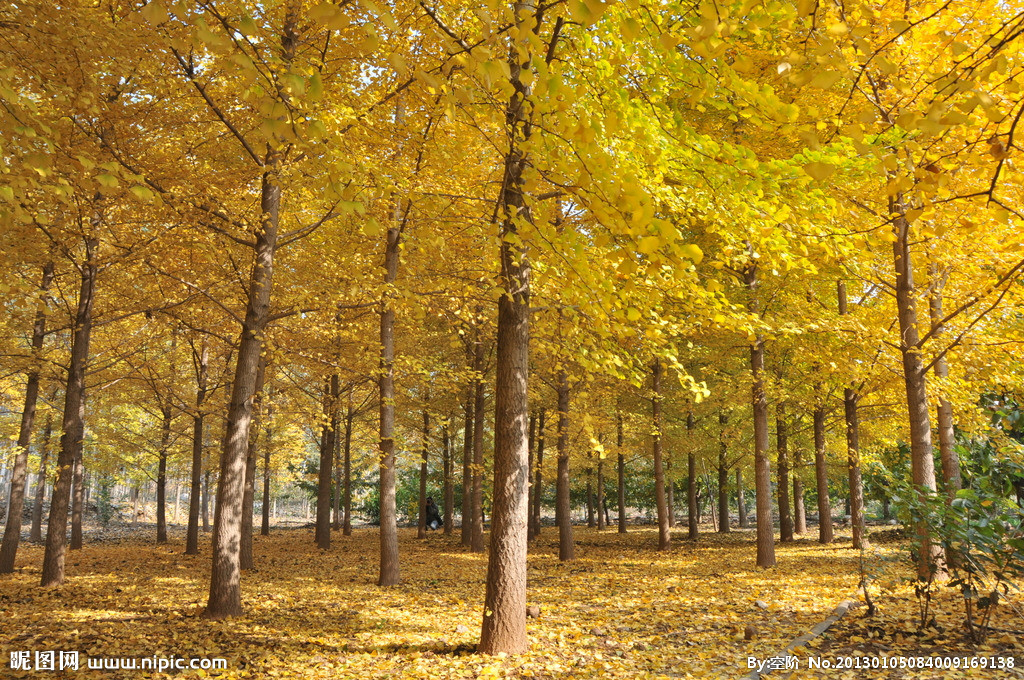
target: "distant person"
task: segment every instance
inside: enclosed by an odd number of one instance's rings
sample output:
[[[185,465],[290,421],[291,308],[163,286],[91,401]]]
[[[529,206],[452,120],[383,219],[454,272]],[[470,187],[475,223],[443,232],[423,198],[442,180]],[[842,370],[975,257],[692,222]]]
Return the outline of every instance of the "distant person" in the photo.
[[[439,529],[443,523],[439,510],[432,497],[428,497],[426,503],[426,524],[428,529],[433,530]]]

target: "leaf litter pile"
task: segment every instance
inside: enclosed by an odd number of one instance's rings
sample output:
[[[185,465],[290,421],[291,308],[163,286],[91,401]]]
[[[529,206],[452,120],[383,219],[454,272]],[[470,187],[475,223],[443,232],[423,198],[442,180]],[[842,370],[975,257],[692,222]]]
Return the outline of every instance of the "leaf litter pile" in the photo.
[[[678,540],[667,553],[656,552],[657,530],[638,527],[626,535],[576,528],[577,560],[565,564],[557,560],[557,532],[549,528],[530,546],[528,603],[540,612],[528,620],[531,652],[519,657],[485,657],[474,653],[482,612],[487,557],[461,549],[457,536],[429,535],[426,540],[415,540],[414,530],[400,530],[402,585],[392,588],[377,587],[378,534],[374,529],[356,530],[350,538],[336,534],[330,552],[316,550],[310,529],[281,530],[268,537],[255,536],[255,570],[243,574],[243,618],[210,622],[199,617],[207,595],[210,557],[208,544],[199,556],[184,556],[181,535],[160,546],[140,534],[95,542],[68,556],[68,582],[56,590],[38,588],[42,547],[26,545],[19,556],[17,573],[0,581],[0,662],[6,677],[130,678],[145,677],[294,678],[632,678],[739,677],[747,673],[747,657],[765,659],[781,652],[790,642],[824,619],[839,602],[857,598],[860,554],[841,543],[824,546],[807,539],[777,546],[779,566],[768,571],[755,568],[751,533],[704,534],[697,544]],[[806,655],[939,654],[947,646],[951,652],[1017,654],[1017,671],[1024,662],[1024,643],[1019,636],[993,635],[983,648],[966,644],[952,617],[918,635],[913,589],[892,579],[887,591],[875,595],[880,613],[869,619],[857,608],[824,635],[797,652],[802,668],[793,677],[965,677],[965,671],[863,671],[806,672]],[[87,669],[85,658],[151,656],[226,658],[227,670],[165,672]],[[6,666],[10,651],[80,651],[79,671],[15,671]],[[993,624],[1021,628],[1024,623],[1009,609]],[[976,677],[998,677],[978,670]]]

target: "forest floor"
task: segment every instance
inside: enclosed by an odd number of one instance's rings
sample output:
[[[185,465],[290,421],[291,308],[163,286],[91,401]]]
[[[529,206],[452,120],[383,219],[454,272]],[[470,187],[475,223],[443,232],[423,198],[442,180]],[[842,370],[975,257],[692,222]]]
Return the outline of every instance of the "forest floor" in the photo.
[[[487,557],[461,549],[457,535],[434,533],[419,541],[412,529],[400,529],[402,585],[392,588],[377,588],[378,535],[376,529],[358,529],[348,538],[335,531],[330,552],[317,551],[309,528],[280,530],[255,540],[256,569],[243,575],[244,618],[211,622],[198,618],[207,596],[210,555],[208,540],[198,556],[183,556],[183,530],[173,527],[169,544],[156,545],[150,532],[109,532],[68,555],[66,585],[45,591],[37,587],[43,548],[26,543],[19,552],[16,574],[0,578],[0,678],[520,678],[689,678],[741,677],[749,673],[748,658],[767,660],[822,620],[843,600],[856,600],[862,554],[849,548],[848,534],[829,547],[807,538],[776,546],[778,566],[765,571],[754,567],[753,533],[703,534],[697,543],[677,539],[669,552],[658,553],[656,527],[631,527],[627,535],[576,527],[577,559],[569,564],[557,560],[557,531],[546,527],[529,554],[529,604],[540,606],[540,617],[527,620],[532,651],[520,657],[483,657],[472,652],[479,635]],[[896,543],[880,543],[865,558],[879,612],[869,619],[859,607],[797,654],[800,669],[791,677],[1024,677],[1024,636],[993,632],[984,645],[970,645],[958,623],[963,618],[948,587],[934,606],[938,626],[917,635],[917,604],[912,587],[903,581],[911,567]],[[919,655],[1014,658],[1013,670],[862,669],[807,671],[809,656],[829,659]],[[87,661],[107,657],[141,660],[156,657],[226,658],[224,671],[88,670]],[[8,655],[20,651],[37,652],[60,651],[79,651],[79,671],[12,670]],[[1024,630],[1024,620],[1010,607],[1001,607],[991,626]],[[766,677],[786,677],[787,671],[775,671]]]

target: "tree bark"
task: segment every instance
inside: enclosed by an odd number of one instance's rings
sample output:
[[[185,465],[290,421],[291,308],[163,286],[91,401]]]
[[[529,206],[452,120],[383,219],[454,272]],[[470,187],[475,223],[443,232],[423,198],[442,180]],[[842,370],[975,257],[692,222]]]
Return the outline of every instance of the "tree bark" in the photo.
[[[618,533],[627,534],[625,496],[625,456],[623,452],[624,439],[623,432],[623,420],[621,412],[617,412],[617,488],[618,516],[617,520],[618,526]]]
[[[453,460],[450,433],[447,419],[442,426],[443,483],[443,501],[444,505],[443,514],[444,534],[449,536],[452,532],[454,499]]]
[[[465,423],[464,428],[463,452],[462,503],[460,511],[461,521],[461,545],[467,548],[472,548],[472,526],[473,522],[472,501],[472,475],[473,441],[475,422],[475,382],[471,381],[467,386],[464,408]]]
[[[52,261],[43,266],[40,289],[44,297],[39,303],[34,320],[31,344],[33,356],[32,363],[27,375],[24,403],[18,434],[16,454],[13,465],[10,492],[8,499],[6,523],[0,550],[0,574],[13,572],[15,559],[20,540],[22,517],[28,465],[28,455],[38,398],[40,378],[39,368],[40,356],[44,341],[46,324],[45,295],[52,281],[54,266]],[[41,467],[45,468],[45,463],[41,463]]]
[[[594,497],[593,479],[593,469],[592,465],[588,465],[585,472],[586,482],[586,502],[587,524],[588,528],[596,528],[596,523]],[[592,451],[590,455],[592,458]]]
[[[936,416],[943,484],[944,490],[951,501],[962,487],[959,457],[954,447],[955,439],[952,404],[940,393]],[[930,270],[931,284],[929,301],[931,324],[934,338],[938,339],[944,332],[942,321],[944,316],[943,305],[943,288],[947,279],[933,262]],[[941,384],[948,377],[949,371],[945,355],[935,361],[934,372]]]
[[[798,447],[794,450],[792,473],[793,497],[794,531],[795,535],[803,535],[806,531],[806,517],[803,480],[801,474],[802,466],[802,449]]]
[[[653,452],[655,483],[655,496],[659,529],[658,550],[669,550],[671,541],[667,502],[665,488],[665,479],[662,455],[661,383],[662,369],[660,359],[656,358],[652,365],[652,399]]]
[[[571,561],[575,559],[575,549],[571,519],[570,486],[569,453],[569,414],[570,396],[567,372],[563,369],[559,369],[557,377],[556,390],[558,407],[557,440],[556,514],[556,520],[559,530],[559,561]]]
[[[262,355],[258,365],[253,400],[253,412],[246,452],[242,505],[240,550],[239,559],[240,569],[246,570],[254,568],[253,545],[253,514],[255,491],[255,481],[258,441],[263,419],[264,386],[266,369],[266,358]]]
[[[71,538],[69,546],[71,550],[78,550],[83,548],[83,526],[82,528],[84,509],[84,470],[83,447],[80,443],[76,450],[73,468],[73,486],[71,516]],[[85,390],[80,403],[80,419],[83,424],[83,444],[84,442]]]
[[[205,337],[200,350],[196,352],[193,346],[193,361],[197,379],[196,410],[193,416],[192,454],[189,511],[185,555],[198,555],[198,537],[202,490],[203,447],[205,414],[203,408],[207,391],[208,359],[208,345]]]
[[[826,414],[823,406],[817,406],[814,412],[813,420],[815,455],[815,471],[818,506],[819,542],[825,544],[831,543],[834,538],[831,514],[831,503],[829,495],[827,469],[825,457],[826,450],[825,431],[825,420]]]
[[[66,546],[66,531],[74,465],[83,444],[84,426],[85,371],[88,363],[97,272],[94,256],[99,244],[98,238],[89,238],[86,242],[84,259],[80,267],[81,280],[77,307],[73,321],[71,354],[66,387],[62,422],[63,432],[57,462],[57,477],[51,497],[41,581],[43,587],[57,586],[63,583]],[[93,227],[98,226],[100,217],[93,217]]]
[[[736,473],[736,489],[737,493],[738,521],[739,527],[744,529],[748,527],[748,520],[745,501],[745,493],[743,483],[742,470],[737,466]]]
[[[172,413],[170,400],[161,409],[162,420],[161,439],[159,454],[157,481],[157,543],[167,543],[166,501],[167,471],[167,460],[171,437]]]
[[[486,414],[485,407],[485,396],[483,379],[485,354],[481,335],[478,328],[475,349],[474,363],[478,378],[475,387],[472,481],[471,542],[470,548],[472,552],[483,552],[485,548],[484,539],[484,521],[482,515],[484,460],[484,430]]]
[[[417,536],[419,538],[425,538],[426,534],[426,511],[425,509],[427,494],[428,456],[429,456],[429,439],[430,421],[428,412],[424,409],[422,415],[423,422],[422,431],[422,448],[419,479],[419,506]]]
[[[687,516],[688,540],[698,541],[699,534],[700,511],[698,507],[698,489],[695,454],[692,450],[693,444],[693,434],[695,427],[695,422],[692,411],[688,411],[686,424],[688,436],[688,443],[691,449],[687,456]]]
[[[600,531],[604,529],[606,524],[605,508],[603,460],[603,451],[599,456],[597,467],[597,490],[596,494],[597,516],[597,529]]]
[[[852,544],[855,549],[867,548],[864,518],[864,501],[859,446],[859,428],[858,405],[860,395],[853,389],[847,386],[844,390],[844,413],[846,428],[848,476],[849,492],[849,511],[852,527]],[[845,282],[839,281],[837,288],[839,314],[845,316],[848,312]],[[929,452],[930,450],[930,431],[929,433]],[[916,338],[916,326],[914,332]]]
[[[767,455],[768,443],[768,410],[764,382],[764,340],[761,334],[757,333],[750,349],[752,377],[752,406],[754,425],[755,483],[757,535],[757,566],[767,568],[776,564],[772,515],[770,466]],[[749,294],[748,311],[760,317],[760,305],[758,297],[758,265],[753,263],[748,265],[744,272],[745,281]]]
[[[719,533],[728,533],[730,529],[729,517],[728,488],[729,479],[727,455],[728,449],[724,434],[725,427],[728,421],[728,416],[724,413],[719,413],[719,422],[721,429],[719,447],[718,474],[718,518],[719,522],[718,529]]]
[[[319,461],[315,534],[315,542],[320,550],[329,550],[331,538],[331,502],[333,478],[333,464],[335,456],[336,420],[335,415],[339,389],[339,376],[334,374],[326,381],[323,402],[323,425]]]
[[[528,502],[529,514],[527,532],[527,540],[532,541],[535,537],[535,524],[533,520],[532,508],[534,508],[533,497],[536,493],[536,487],[530,482],[533,478],[534,466],[534,457],[536,437],[536,413],[531,413],[529,417],[528,432],[528,464],[527,477],[529,489],[528,492]]]
[[[778,467],[777,472],[778,478],[776,491],[778,500],[780,523],[780,542],[793,542],[793,520],[789,495],[790,491],[789,476],[788,439],[785,418],[785,407],[780,402],[776,407],[776,422]]]
[[[545,408],[539,409],[536,459],[532,518],[533,532],[534,537],[539,536],[542,530],[541,515],[543,492],[543,457],[545,445]]]
[[[675,512],[674,497],[675,485],[674,480],[671,474],[671,456],[665,460],[664,470],[665,468],[665,484],[666,494],[665,492],[668,521],[670,529],[675,527]]]
[[[43,506],[47,484],[47,469],[52,433],[52,413],[48,413],[41,442],[39,473],[36,485],[30,532],[30,541],[37,543],[42,541],[41,527]]]
[[[344,487],[343,496],[343,525],[342,529],[343,535],[348,536],[352,535],[351,512],[351,444],[354,416],[354,410],[352,400],[352,392],[350,387],[345,420],[345,432],[343,458],[343,483]]]
[[[271,442],[271,434],[270,423],[268,422],[266,437],[266,442],[264,447],[263,470],[263,482],[261,512],[261,535],[266,536],[270,536],[270,512],[271,456],[272,449]],[[268,406],[268,421],[270,415]]]

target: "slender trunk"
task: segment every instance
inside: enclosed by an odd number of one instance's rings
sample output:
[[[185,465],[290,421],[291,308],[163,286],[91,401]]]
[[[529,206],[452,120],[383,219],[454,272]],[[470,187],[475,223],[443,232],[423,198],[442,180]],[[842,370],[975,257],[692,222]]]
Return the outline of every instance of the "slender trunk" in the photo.
[[[528,436],[528,463],[527,478],[529,486],[528,507],[530,509],[527,530],[527,540],[530,541],[535,538],[535,525],[532,510],[534,506],[533,498],[537,492],[535,485],[529,483],[533,478],[534,464],[534,456],[536,436],[536,413],[531,413],[529,417]]]
[[[785,407],[781,403],[776,406],[776,424],[778,464],[777,472],[778,478],[776,490],[778,501],[780,524],[780,542],[790,542],[794,539],[793,530],[793,520],[790,503],[789,475],[790,471],[788,453],[788,443],[787,428],[785,420]]]
[[[340,418],[339,393],[335,398],[332,410],[332,430],[333,434],[332,459],[333,482],[331,495],[332,503],[332,518],[331,527],[334,532],[340,530],[342,525],[341,514],[342,476],[341,452],[342,440],[340,429],[341,425]]]
[[[471,548],[471,552],[483,552],[485,548],[484,539],[483,494],[484,455],[485,398],[483,377],[484,367],[484,348],[478,327],[474,361],[478,378],[475,388],[472,480],[471,494],[472,500]]]
[[[203,475],[202,496],[202,527],[204,532],[207,533],[210,531],[209,521],[210,493],[210,471],[206,470]]]
[[[666,502],[669,528],[675,528],[675,513],[674,496],[675,484],[671,474],[671,459],[670,457],[665,460],[665,474]]]
[[[815,455],[815,472],[818,506],[819,542],[824,544],[831,543],[834,537],[831,513],[831,502],[829,496],[827,470],[825,455],[826,450],[825,431],[825,420],[826,414],[823,406],[817,406],[814,412],[813,420]]]
[[[162,428],[158,467],[157,482],[157,543],[167,543],[166,498],[167,474],[167,459],[171,436],[172,414],[171,405],[168,401],[162,408]]]
[[[536,462],[532,520],[534,537],[539,536],[542,530],[541,515],[543,492],[543,457],[545,445],[545,408],[539,408]]]
[[[652,363],[652,399],[653,452],[655,483],[655,495],[659,530],[658,549],[667,551],[670,547],[670,526],[665,488],[665,479],[662,454],[661,389],[662,366],[659,357]]]
[[[379,421],[380,437],[379,444],[380,456],[379,481],[380,557],[378,586],[396,586],[400,580],[397,528],[394,434],[395,409],[394,398],[394,337],[395,311],[389,293],[385,293],[380,316],[380,334]],[[391,287],[396,279],[399,260],[400,226],[400,207],[396,207],[394,220],[388,229],[385,253],[385,285]]]
[[[595,528],[596,524],[593,481],[593,466],[588,466],[585,473],[586,481],[586,502],[587,524],[588,528]],[[592,456],[592,451],[590,455]]]
[[[720,435],[718,469],[718,532],[725,533],[730,532],[728,497],[728,477],[727,446],[724,434],[724,430],[729,417],[724,413],[719,413],[719,421],[722,431]]]
[[[41,442],[40,461],[38,477],[35,492],[35,499],[33,507],[30,534],[30,540],[36,543],[41,542],[42,538],[41,526],[42,522],[42,513],[47,483],[47,469],[52,433],[52,413],[48,413],[46,423]]]
[[[354,410],[352,402],[352,393],[350,388],[345,420],[345,432],[343,458],[343,512],[344,516],[342,529],[343,535],[348,536],[352,535],[351,512],[351,444],[354,415]]]
[[[0,574],[13,572],[16,554],[20,539],[22,518],[28,463],[28,454],[34,422],[40,381],[39,362],[45,336],[46,315],[45,306],[45,295],[53,279],[53,263],[49,262],[43,268],[40,289],[44,295],[37,310],[33,326],[31,346],[33,355],[32,365],[27,375],[24,403],[20,425],[8,499],[6,523],[0,550]]]
[[[442,426],[443,483],[443,499],[444,507],[443,514],[444,534],[449,536],[452,532],[454,499],[453,460],[450,433],[447,419]]]
[[[319,462],[317,496],[315,535],[315,542],[320,550],[329,550],[331,538],[331,502],[333,475],[333,464],[335,455],[336,421],[335,416],[339,377],[334,373],[325,383],[323,403],[323,424]]]
[[[623,419],[620,411],[617,415],[617,479],[618,523],[618,533],[627,533],[625,499],[625,456],[623,452],[624,439],[623,432]]]
[[[750,349],[752,376],[752,407],[754,424],[755,484],[757,535],[757,566],[770,567],[776,564],[772,515],[770,466],[767,455],[768,443],[768,409],[764,383],[764,340],[762,335],[757,333]],[[752,314],[760,316],[760,307],[758,295],[757,264],[749,264],[744,273],[749,294],[748,309]]]
[[[174,493],[174,509],[172,517],[172,524],[179,525],[180,500],[181,488],[181,484],[180,480],[175,480]]]
[[[801,474],[803,465],[802,456],[803,451],[799,447],[794,450],[792,473],[793,495],[794,531],[795,535],[802,535],[806,533],[806,517],[804,493],[803,480]]]
[[[739,527],[744,529],[748,528],[748,520],[745,499],[745,492],[743,482],[742,470],[737,466],[736,473],[736,488],[738,512],[738,521]]]
[[[246,455],[242,504],[240,552],[239,557],[240,569],[246,570],[254,568],[253,547],[253,513],[255,493],[255,481],[257,458],[257,446],[265,409],[263,408],[266,365],[266,358],[262,356],[258,365],[253,400],[253,413]]]
[[[205,414],[203,408],[207,391],[208,359],[208,345],[205,337],[198,353],[193,346],[193,360],[197,381],[197,386],[195,402],[196,408],[193,419],[192,458],[191,465],[189,511],[185,554],[198,555],[198,538],[201,501],[205,501],[205,495],[202,490],[203,447]],[[204,511],[204,528],[206,524]]]
[[[858,403],[861,396],[853,389],[848,387],[844,389],[844,412],[846,427],[849,496],[848,501],[852,527],[852,545],[856,550],[866,547],[866,538],[864,518],[864,501],[859,446],[859,430]],[[839,281],[837,288],[839,314],[845,316],[848,312],[845,282]],[[930,460],[930,431],[928,437],[929,462]],[[916,325],[914,326],[914,336],[916,345]],[[924,414],[927,418],[927,407]]]
[[[268,322],[281,199],[279,179],[279,158],[276,151],[268,151],[261,187],[261,225],[256,235],[255,256],[251,272],[245,318],[239,343],[226,428],[226,442],[222,453],[214,513],[213,557],[209,597],[204,617],[216,619],[241,615],[241,551],[246,473],[253,405],[263,346],[263,337]],[[297,17],[293,5],[286,10],[284,42],[293,42]]]
[[[269,424],[268,424],[266,445],[264,447],[264,456],[262,469],[263,475],[263,482],[261,512],[261,535],[266,536],[270,536],[270,496],[271,474],[271,436]]]
[[[470,382],[467,386],[464,410],[463,468],[462,485],[462,505],[460,509],[461,523],[461,545],[470,549],[472,545],[472,527],[473,523],[472,500],[472,475],[473,437],[475,422],[475,413],[474,382]]]
[[[557,435],[556,519],[559,530],[559,561],[572,561],[575,557],[575,550],[571,520],[569,450],[569,413],[570,395],[567,375],[564,369],[558,371],[556,391],[558,410]]]
[[[597,529],[600,531],[604,529],[606,525],[606,512],[604,492],[604,483],[603,458],[599,457],[597,465],[597,491],[596,495],[597,515]]]
[[[76,451],[73,469],[73,486],[71,516],[71,538],[69,546],[71,550],[78,550],[83,548],[83,530],[82,526],[84,510],[84,471],[83,446],[79,445]],[[85,409],[85,391],[80,404],[80,419],[84,425]]]
[[[959,458],[954,446],[955,440],[952,405],[944,395],[939,395],[936,420],[939,442],[940,457],[944,489],[951,501],[962,487]],[[944,334],[942,320],[944,316],[943,305],[943,289],[946,279],[933,262],[930,270],[931,280],[930,313],[933,336],[937,340]],[[934,371],[941,388],[949,373],[948,365],[944,355],[935,362]]]
[[[424,409],[422,415],[423,422],[422,431],[422,448],[419,479],[419,506],[417,536],[419,538],[425,538],[426,534],[426,510],[429,440],[429,427],[430,425],[428,412]]]
[[[86,242],[85,257],[80,267],[81,279],[78,303],[73,324],[71,355],[66,386],[62,425],[63,431],[57,462],[57,478],[52,491],[41,580],[41,586],[58,586],[63,582],[66,545],[66,534],[73,470],[81,450],[84,433],[84,408],[85,374],[89,353],[97,271],[93,258],[99,244],[98,239],[92,238]],[[93,219],[93,227],[98,226],[98,216]]]

